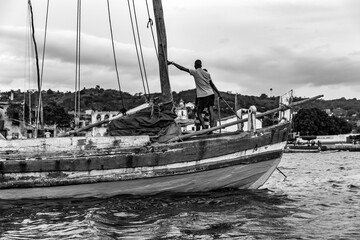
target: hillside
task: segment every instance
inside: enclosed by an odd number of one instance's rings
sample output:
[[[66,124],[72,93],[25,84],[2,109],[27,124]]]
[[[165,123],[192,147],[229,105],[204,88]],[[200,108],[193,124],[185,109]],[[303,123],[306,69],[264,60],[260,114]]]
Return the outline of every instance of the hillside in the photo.
[[[123,108],[130,109],[142,104],[146,101],[146,97],[141,94],[132,95],[125,92],[119,93],[119,91],[110,89],[106,90],[98,86],[94,88],[80,90],[81,108],[83,110],[91,109],[99,111],[119,111]],[[301,106],[301,108],[318,108],[322,110],[328,109],[332,111],[339,108],[343,110],[344,117],[351,118],[358,121],[360,113],[360,100],[354,99],[348,99],[342,98],[331,100],[317,100],[308,104]],[[260,96],[237,95],[238,107],[243,108],[248,108],[252,105],[256,106],[259,112],[263,112],[278,107],[279,97],[268,97],[265,93]],[[55,103],[63,107],[67,111],[74,110],[75,100],[75,96],[74,92],[62,92],[49,90],[42,92],[44,106],[50,103]],[[220,109],[222,117],[224,117],[232,114],[232,110],[227,106],[229,105],[234,109],[235,101],[235,94],[223,92],[221,93],[225,101],[220,101]],[[195,89],[191,89],[184,91],[178,92],[173,92],[173,98],[176,104],[182,99],[186,103],[195,101]],[[26,98],[26,104],[29,100],[29,93],[25,94],[19,90],[13,91],[14,101],[21,102]],[[11,92],[1,92],[0,101],[6,101],[10,98]],[[36,95],[34,92],[31,97],[33,103],[36,102]],[[150,97],[160,97],[160,93],[155,93]],[[298,101],[302,98],[295,97],[293,101]],[[217,103],[214,105],[217,107]]]

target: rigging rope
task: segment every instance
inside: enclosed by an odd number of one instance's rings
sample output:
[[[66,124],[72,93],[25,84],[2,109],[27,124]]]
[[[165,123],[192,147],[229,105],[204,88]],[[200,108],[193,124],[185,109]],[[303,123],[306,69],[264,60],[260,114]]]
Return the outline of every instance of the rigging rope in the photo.
[[[145,65],[143,54],[141,40],[139,30],[137,17],[135,4],[134,0],[133,1],[133,8],[135,20],[137,33],[139,45],[141,58],[142,62],[143,69],[145,78],[145,82],[147,87],[148,94],[150,94],[150,92],[147,77]]]
[[[146,0],[146,4],[148,16],[149,19],[147,24],[147,28],[149,28],[149,25],[151,30],[152,36],[153,41],[156,54],[157,58],[159,58],[158,55],[158,51],[157,49],[155,37],[153,29],[153,21],[150,16],[149,6],[148,5],[148,1]]]
[[[44,59],[46,46],[47,32],[48,19],[49,7],[49,0],[47,2],[47,6],[45,22],[45,28],[44,37],[43,48],[42,61],[41,70],[39,90],[38,108],[37,115],[37,125],[36,125],[38,128],[38,123],[41,122],[42,126],[44,124],[43,121],[43,113],[42,108],[43,110],[42,93],[41,94],[43,79],[44,63]],[[39,113],[41,113],[41,116],[40,115]],[[40,121],[40,117],[41,119],[41,121]]]
[[[81,40],[81,0],[77,0],[77,19],[76,40],[76,50],[75,79],[75,89],[74,98],[75,96],[74,103],[75,104],[74,115],[75,121],[79,120],[80,114],[80,104],[81,100],[80,91],[80,69],[81,63],[80,52],[81,44],[80,46]],[[78,125],[78,122],[75,122],[75,125]]]
[[[161,47],[161,49],[157,49],[156,46],[156,42],[152,27],[153,23],[152,19],[150,17],[150,13],[147,0],[146,0],[147,12],[148,12],[149,20],[147,27],[150,23],[152,35],[155,49],[157,56],[159,64],[160,66],[160,57],[159,55],[161,51],[164,55],[164,63],[163,63],[166,69],[165,74],[166,74],[166,78],[169,78],[168,68],[167,59],[167,52],[164,46],[166,45],[162,42],[162,39],[158,39],[159,43],[159,47]]]
[[[113,53],[114,62],[116,73],[119,90],[121,98],[122,104],[122,108],[123,106],[122,112],[126,112],[125,109],[123,96],[120,83],[119,75],[118,71],[117,64],[116,56],[114,43],[113,34],[111,19],[110,8],[109,0],[107,0],[108,15],[109,23],[111,38]]]
[[[31,39],[31,32],[30,25],[28,25],[27,26],[26,42],[25,51],[26,56],[25,63],[25,75],[24,80],[25,78],[24,85],[24,93],[25,95],[26,83],[26,79],[28,80],[27,83],[28,83],[29,91],[29,105],[28,103],[29,110],[28,108],[29,114],[29,123],[31,124],[32,119],[31,118],[31,95],[30,91],[31,87],[31,67],[32,63],[31,62],[32,58],[31,56],[33,48],[30,46],[32,46]],[[27,13],[27,19],[29,20],[29,24],[31,23],[30,14],[28,10]],[[26,101],[26,97],[24,97],[25,102]],[[25,103],[24,106],[25,108]],[[24,116],[25,118],[25,113]]]
[[[136,38],[134,28],[133,19],[131,11],[130,3],[129,0],[126,2],[128,2],[128,6],[130,19],[132,28],[133,37],[134,39],[134,43],[136,51],[137,56],[138,64],[140,71],[142,81],[145,95],[146,95],[146,90],[144,82],[144,78],[142,69],[140,61],[139,52],[138,50]]]
[[[129,13],[132,29],[132,30],[134,41],[137,57],[140,73],[141,75],[144,92],[148,99],[150,98],[150,91],[147,92],[144,79],[143,71],[139,54],[139,49],[137,45],[138,45],[136,36],[135,32],[133,19],[131,10],[130,1],[128,0],[128,5]]]
[[[81,95],[80,91],[81,81],[81,45],[81,29],[82,11],[82,5],[81,0],[79,0],[79,35],[78,44],[79,48],[78,49],[79,53],[78,60],[78,92],[79,90],[78,99],[78,116],[80,119],[81,107]]]

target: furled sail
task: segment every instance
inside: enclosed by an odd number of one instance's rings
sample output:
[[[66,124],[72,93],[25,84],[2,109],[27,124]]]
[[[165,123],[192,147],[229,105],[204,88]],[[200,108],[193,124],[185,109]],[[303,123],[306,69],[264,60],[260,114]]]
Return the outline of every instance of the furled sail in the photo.
[[[111,121],[108,127],[108,131],[111,136],[127,136],[144,135],[148,135],[152,137],[152,139],[161,142],[165,141],[179,135],[181,130],[175,122],[176,115],[173,109],[173,102],[168,102],[170,103],[159,105],[154,105],[151,107],[142,110],[132,115],[126,116],[125,117],[116,119]]]

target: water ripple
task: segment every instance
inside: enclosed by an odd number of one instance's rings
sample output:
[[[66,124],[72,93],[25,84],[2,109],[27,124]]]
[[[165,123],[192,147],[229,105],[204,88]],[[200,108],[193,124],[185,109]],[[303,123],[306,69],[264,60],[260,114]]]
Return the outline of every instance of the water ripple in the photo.
[[[286,180],[281,174],[275,173],[261,189],[246,191],[230,189],[205,193],[181,194],[174,195],[166,194],[144,197],[121,196],[108,199],[85,199],[73,200],[69,199],[45,201],[0,201],[0,239],[141,239],[360,239],[360,168],[357,153],[345,152],[336,152],[329,154],[286,154],[279,167],[287,176]]]

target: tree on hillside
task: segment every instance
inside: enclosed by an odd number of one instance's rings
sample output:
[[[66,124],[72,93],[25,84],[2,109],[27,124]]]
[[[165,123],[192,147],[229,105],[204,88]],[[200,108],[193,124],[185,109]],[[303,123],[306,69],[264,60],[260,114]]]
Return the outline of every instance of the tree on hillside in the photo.
[[[298,132],[302,135],[333,135],[350,133],[352,129],[351,124],[344,120],[345,119],[338,118],[334,116],[329,116],[323,111],[317,108],[312,108],[308,109],[300,109],[298,113],[294,117],[294,131]]]
[[[43,109],[44,115],[44,122],[47,124],[56,124],[61,127],[69,127],[72,120],[72,116],[67,113],[63,107],[58,105],[54,102],[51,102],[46,105],[45,105]]]
[[[6,115],[7,115],[9,119],[13,121],[12,124],[17,125],[19,125],[19,122],[22,121],[23,117],[23,105],[19,103],[10,103],[6,111]],[[25,110],[27,110],[26,107]]]
[[[263,92],[260,96],[261,99],[267,99],[269,97],[264,93]]]

